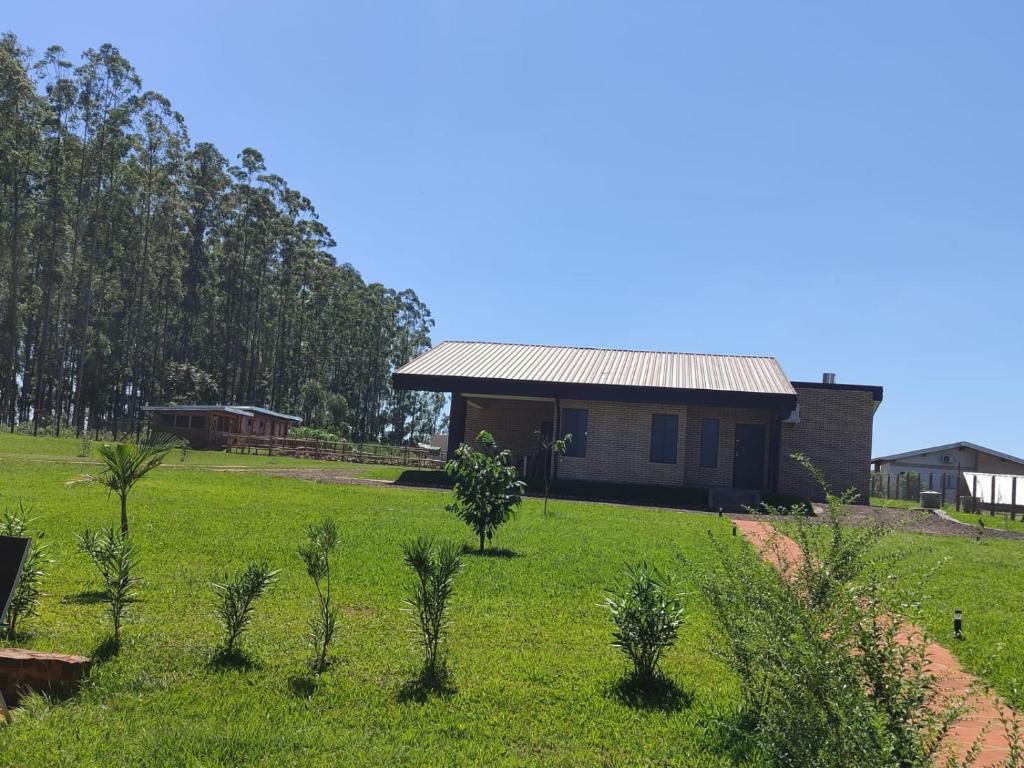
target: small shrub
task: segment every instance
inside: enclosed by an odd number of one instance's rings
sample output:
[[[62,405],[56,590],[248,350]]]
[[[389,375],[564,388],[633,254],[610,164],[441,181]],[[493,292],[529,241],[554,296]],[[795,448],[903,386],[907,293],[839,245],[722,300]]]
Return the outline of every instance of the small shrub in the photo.
[[[404,560],[414,574],[411,593],[406,603],[413,620],[415,631],[419,634],[424,658],[422,680],[439,682],[445,679],[447,670],[443,647],[448,625],[446,614],[453,591],[455,577],[461,571],[461,548],[452,542],[446,542],[435,545],[432,539],[421,537],[405,544],[403,548]]]
[[[543,469],[543,482],[544,492],[543,513],[545,517],[549,516],[548,508],[550,492],[552,481],[552,464],[557,461],[557,457],[564,455],[573,438],[572,433],[566,433],[561,439],[556,439],[552,436],[549,437],[537,430],[538,443],[544,462]]]
[[[511,453],[507,450],[499,451],[493,437],[486,431],[481,431],[476,439],[484,449],[479,452],[467,444],[459,445],[454,458],[446,464],[446,471],[455,481],[453,492],[457,500],[446,507],[472,528],[479,540],[479,551],[484,552],[485,541],[491,540],[496,530],[511,519],[520,503],[525,484],[519,480],[517,467],[511,465]]]
[[[675,643],[683,618],[682,596],[673,576],[665,576],[645,562],[626,566],[623,583],[608,590],[604,605],[610,612],[615,628],[612,645],[620,649],[634,665],[633,678],[641,683],[652,682],[660,676],[659,663],[664,653]]]
[[[246,569],[235,574],[226,574],[221,582],[212,584],[218,599],[216,610],[224,625],[224,640],[220,650],[227,659],[236,655],[238,639],[251,622],[255,602],[276,580],[278,572],[265,563],[251,563]]]
[[[79,457],[90,457],[92,454],[92,441],[87,433],[83,433],[80,444],[80,448]]]
[[[336,525],[332,519],[326,519],[317,525],[307,528],[307,543],[300,547],[298,554],[305,564],[307,573],[313,581],[317,592],[317,611],[311,620],[308,638],[315,654],[311,665],[314,672],[322,672],[328,666],[328,652],[336,630],[336,610],[332,601],[331,586],[331,557],[338,547],[340,539]]]
[[[23,565],[20,578],[11,599],[2,629],[4,637],[12,642],[16,639],[19,622],[25,618],[38,615],[38,610],[43,594],[41,584],[45,574],[45,566],[53,561],[46,558],[47,545],[40,543],[44,536],[41,532],[32,538],[30,525],[33,521],[29,518],[31,511],[20,504],[18,515],[6,510],[0,521],[0,535],[33,539]]]
[[[111,527],[99,533],[86,530],[79,536],[79,549],[90,557],[100,573],[104,595],[113,624],[113,633],[112,637],[115,647],[119,645],[121,627],[129,607],[137,598],[137,589],[142,581],[135,573],[138,563],[138,558],[136,550],[127,534],[117,532]]]

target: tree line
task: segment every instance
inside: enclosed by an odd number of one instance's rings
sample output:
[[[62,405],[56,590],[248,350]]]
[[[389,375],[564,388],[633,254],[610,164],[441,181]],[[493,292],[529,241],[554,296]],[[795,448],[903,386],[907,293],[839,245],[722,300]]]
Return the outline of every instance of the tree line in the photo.
[[[336,244],[310,200],[269,169],[259,151],[245,147],[232,162],[212,143],[191,141],[183,117],[162,94],[146,90],[133,67],[112,44],[85,51],[76,66],[58,45],[37,56],[10,33],[0,37],[0,412],[10,430],[47,431],[132,428],[144,404],[211,402],[254,404],[302,415],[307,424],[341,430],[354,439],[402,442],[432,432],[443,408],[443,395],[393,391],[390,372],[430,346],[431,312],[414,292],[366,282],[350,263],[337,263],[330,251]]]

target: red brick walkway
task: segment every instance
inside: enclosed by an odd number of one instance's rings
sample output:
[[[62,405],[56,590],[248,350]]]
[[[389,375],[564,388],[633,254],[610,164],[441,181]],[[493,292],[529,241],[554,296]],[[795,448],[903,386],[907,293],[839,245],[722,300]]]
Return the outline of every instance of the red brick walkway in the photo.
[[[960,698],[964,697],[971,710],[954,724],[949,737],[955,744],[960,757],[964,756],[981,733],[988,728],[982,743],[982,750],[975,764],[976,768],[994,768],[1003,764],[1009,755],[1010,745],[1000,718],[1001,702],[993,696],[977,692],[976,679],[964,670],[948,649],[930,641],[926,647],[931,669],[936,674],[938,687],[943,693]],[[796,542],[776,531],[769,523],[747,519],[735,519],[735,523],[738,529],[759,551],[765,560],[784,573],[801,562],[802,554]],[[909,632],[922,634],[920,629],[910,626]]]

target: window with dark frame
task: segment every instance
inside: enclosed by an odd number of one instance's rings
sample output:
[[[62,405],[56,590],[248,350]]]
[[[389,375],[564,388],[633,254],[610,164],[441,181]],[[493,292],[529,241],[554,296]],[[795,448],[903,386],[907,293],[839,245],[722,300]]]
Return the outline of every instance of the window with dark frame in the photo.
[[[560,427],[560,438],[568,434],[572,434],[572,438],[567,444],[564,456],[571,457],[585,458],[587,449],[588,409],[563,408],[561,412]]]
[[[175,418],[175,428],[188,428],[189,422],[189,416],[186,414],[178,414]]]
[[[720,425],[719,419],[710,418],[702,419],[701,428],[700,459],[700,466],[704,468],[717,468],[718,464],[718,456]]]
[[[165,413],[160,415],[160,427],[174,427],[174,415]]]
[[[677,464],[678,432],[678,415],[672,414],[652,414],[651,427],[650,456],[650,463]]]
[[[206,420],[205,416],[197,415],[192,415],[190,421],[190,428],[194,430],[200,430],[205,429],[206,424]]]

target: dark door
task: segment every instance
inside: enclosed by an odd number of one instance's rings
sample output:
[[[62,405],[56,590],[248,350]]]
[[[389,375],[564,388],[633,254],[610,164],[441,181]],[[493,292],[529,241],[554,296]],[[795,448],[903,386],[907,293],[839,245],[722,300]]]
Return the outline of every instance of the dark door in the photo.
[[[733,488],[760,490],[764,488],[765,464],[765,444],[766,430],[764,425],[750,424],[737,424],[735,428],[735,446],[733,472]]]

